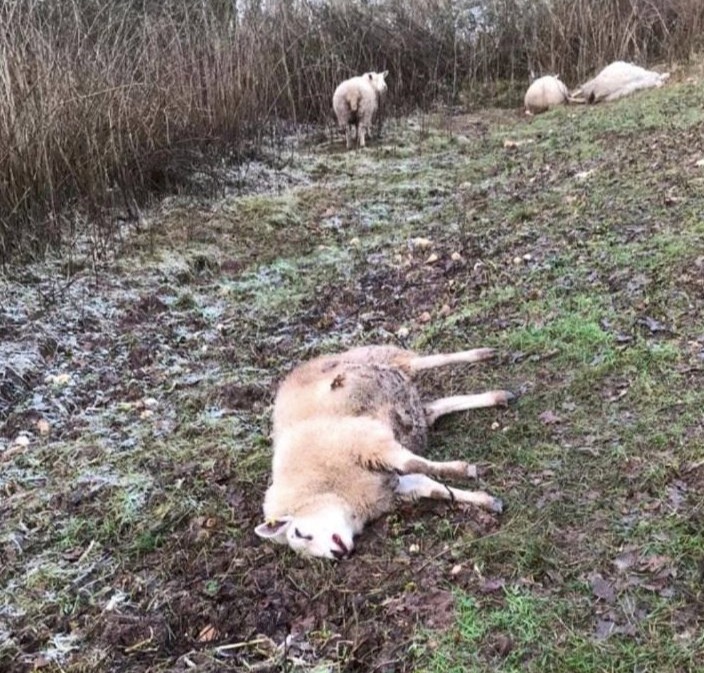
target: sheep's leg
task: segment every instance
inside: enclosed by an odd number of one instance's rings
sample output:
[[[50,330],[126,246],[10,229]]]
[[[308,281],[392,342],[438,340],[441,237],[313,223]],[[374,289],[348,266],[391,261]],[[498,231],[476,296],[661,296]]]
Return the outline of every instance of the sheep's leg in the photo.
[[[496,352],[494,348],[480,348],[476,349],[452,353],[413,357],[408,364],[411,373],[433,368],[441,367],[453,364],[466,363],[473,363],[489,359],[495,356]]]
[[[459,395],[439,399],[424,405],[425,414],[428,425],[432,426],[439,417],[450,413],[467,410],[481,408],[485,408],[497,406],[506,406],[515,399],[515,395],[509,391],[501,390],[497,390],[479,394],[467,395]]]
[[[395,491],[398,496],[405,500],[416,500],[420,498],[425,498],[441,500],[451,500],[457,502],[473,504],[487,509],[494,512],[501,513],[504,505],[500,499],[491,496],[483,491],[471,491],[453,488],[436,481],[423,474],[414,473],[400,476]]]
[[[440,462],[428,460],[410,451],[397,442],[391,441],[386,445],[378,448],[376,455],[363,457],[362,462],[366,463],[369,468],[389,471],[393,470],[401,474],[420,473],[449,478],[463,479],[476,478],[477,472],[476,466],[460,460]]]
[[[365,137],[366,129],[365,125],[360,123],[358,126],[358,141],[359,147],[365,147],[366,143],[365,142]]]
[[[350,124],[348,124],[345,129],[346,146],[349,150],[352,146],[352,128]]]

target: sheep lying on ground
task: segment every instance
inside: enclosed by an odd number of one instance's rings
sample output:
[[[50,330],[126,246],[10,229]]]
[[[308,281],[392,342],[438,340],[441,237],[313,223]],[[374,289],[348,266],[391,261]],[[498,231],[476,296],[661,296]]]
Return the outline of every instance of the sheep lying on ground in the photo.
[[[386,78],[388,70],[381,73],[369,72],[363,75],[346,80],[339,85],[333,94],[333,107],[340,128],[344,128],[347,148],[352,148],[352,126],[356,127],[356,136],[358,145],[364,148],[366,133],[370,130],[373,119],[378,109],[380,100],[387,90]]]
[[[569,99],[569,93],[565,84],[556,76],[547,75],[539,78],[533,81],[526,93],[524,99],[524,105],[527,114],[536,114],[544,112],[553,107],[567,103]]]
[[[423,356],[391,346],[359,347],[338,355],[319,357],[296,368],[282,383],[276,397],[273,416],[273,479],[264,499],[265,522],[256,527],[256,533],[307,555],[339,559],[349,556],[354,546],[354,537],[361,532],[366,523],[393,509],[397,498],[414,500],[420,498],[446,499],[478,505],[495,512],[502,512],[502,502],[484,492],[461,490],[445,486],[427,475],[459,479],[476,477],[476,467],[460,460],[444,462],[429,461],[417,454],[425,449],[428,428],[442,415],[457,411],[508,404],[515,396],[504,390],[449,397],[423,404],[411,378],[419,371],[447,365],[482,361],[495,355],[493,350],[484,348],[455,353]]]
[[[612,101],[629,95],[641,89],[656,88],[661,87],[669,77],[669,73],[660,74],[654,71],[650,71],[635,65],[621,61],[617,61],[607,66],[595,77],[587,82],[572,93],[571,101],[585,103],[596,103],[602,101]]]

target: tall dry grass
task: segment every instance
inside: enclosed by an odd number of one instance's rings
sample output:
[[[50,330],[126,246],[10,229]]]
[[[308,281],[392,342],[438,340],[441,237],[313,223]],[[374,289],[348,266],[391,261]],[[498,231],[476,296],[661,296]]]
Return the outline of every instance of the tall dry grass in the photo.
[[[173,187],[173,180],[205,156],[237,151],[265,136],[277,121],[320,122],[330,118],[330,95],[341,79],[373,68],[390,70],[390,105],[395,111],[426,106],[436,100],[453,101],[460,90],[503,79],[525,83],[529,70],[559,72],[573,83],[615,57],[642,62],[686,59],[699,46],[704,25],[704,4],[699,0],[257,0],[5,0],[0,3],[0,261],[41,254],[51,247],[63,249],[90,226],[98,239],[110,236],[111,213],[132,208],[153,192]]]

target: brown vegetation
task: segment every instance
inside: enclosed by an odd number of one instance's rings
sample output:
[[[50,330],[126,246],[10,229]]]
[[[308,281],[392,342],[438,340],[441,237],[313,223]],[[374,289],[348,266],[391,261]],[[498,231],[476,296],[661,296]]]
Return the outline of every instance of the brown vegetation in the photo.
[[[329,121],[331,92],[341,80],[370,69],[388,69],[392,109],[401,110],[456,99],[460,90],[507,79],[524,83],[529,70],[559,72],[568,80],[584,77],[609,60],[626,57],[644,64],[654,60],[686,59],[698,46],[704,25],[704,5],[698,0],[461,0],[381,0],[375,3],[335,0],[239,0],[165,0],[74,0],[58,3],[16,0],[0,4],[0,262],[19,254],[36,256],[50,247],[67,247],[88,228],[103,241],[117,207],[134,217],[137,205],[150,193],[173,189],[186,169],[208,157],[243,151],[282,122]]]

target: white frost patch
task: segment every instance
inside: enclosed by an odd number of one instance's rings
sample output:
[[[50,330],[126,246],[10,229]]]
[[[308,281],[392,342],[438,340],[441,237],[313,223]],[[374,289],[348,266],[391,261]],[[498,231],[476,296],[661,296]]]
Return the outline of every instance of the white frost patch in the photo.
[[[124,604],[129,602],[129,596],[125,593],[117,589],[114,594],[110,598],[105,605],[104,611],[108,612],[113,611]]]
[[[57,662],[63,661],[69,653],[78,648],[78,640],[77,635],[58,633],[53,635],[52,642],[53,647],[50,647],[41,653],[46,659]]]

